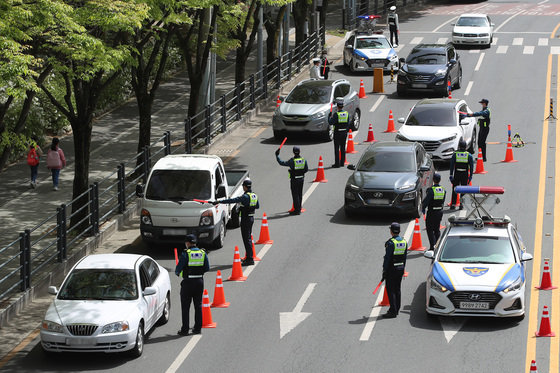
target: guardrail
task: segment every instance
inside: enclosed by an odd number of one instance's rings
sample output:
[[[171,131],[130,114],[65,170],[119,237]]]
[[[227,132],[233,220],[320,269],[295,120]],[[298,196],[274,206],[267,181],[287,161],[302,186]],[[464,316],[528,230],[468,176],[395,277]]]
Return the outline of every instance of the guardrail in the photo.
[[[48,275],[55,265],[65,261],[72,249],[77,249],[85,239],[99,234],[101,225],[117,215],[125,212],[128,206],[136,201],[135,188],[141,179],[145,183],[153,162],[166,155],[182,152],[193,153],[210,144],[213,138],[227,130],[229,125],[241,119],[244,114],[256,107],[257,102],[268,99],[270,92],[281,87],[282,82],[289,80],[299,72],[319,50],[322,45],[320,33],[310,35],[303,43],[254,74],[196,115],[186,118],[184,129],[179,129],[176,139],[170,130],[126,162],[118,163],[115,171],[104,178],[95,182],[81,195],[69,202],[60,205],[57,209],[32,228],[23,230],[16,239],[0,250],[0,304],[4,304],[7,298],[18,292],[25,292]],[[81,212],[84,216],[80,221],[69,227],[73,217]],[[185,145],[172,148],[172,144],[183,140]]]

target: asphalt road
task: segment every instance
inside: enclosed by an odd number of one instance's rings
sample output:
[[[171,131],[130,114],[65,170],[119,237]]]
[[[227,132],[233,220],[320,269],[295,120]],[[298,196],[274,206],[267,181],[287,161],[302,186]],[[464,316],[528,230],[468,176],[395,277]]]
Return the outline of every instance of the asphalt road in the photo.
[[[532,289],[540,282],[543,257],[552,259],[553,283],[560,272],[560,231],[559,223],[560,194],[560,134],[555,133],[556,120],[543,120],[549,115],[549,99],[557,103],[560,41],[556,36],[560,3],[510,3],[490,1],[474,4],[440,5],[418,14],[401,24],[399,55],[405,57],[416,42],[442,42],[450,38],[451,24],[458,14],[472,12],[489,13],[497,28],[491,49],[460,49],[459,53],[463,67],[463,88],[453,91],[453,97],[465,98],[472,110],[478,111],[480,98],[489,98],[492,118],[489,142],[500,142],[488,146],[487,175],[475,175],[472,185],[498,185],[507,188],[501,202],[491,212],[509,215],[516,224],[529,251],[535,258],[529,265],[526,299],[528,316],[521,322],[488,318],[428,318],[425,313],[425,281],[430,262],[419,253],[411,252],[407,264],[408,277],[402,287],[403,310],[397,319],[385,320],[376,316],[385,309],[376,306],[378,299],[370,294],[380,278],[384,241],[389,237],[388,226],[392,220],[401,221],[405,238],[410,239],[413,225],[407,218],[390,216],[347,219],[343,212],[343,189],[350,170],[328,168],[333,161],[332,144],[310,139],[289,139],[280,156],[289,158],[291,146],[298,144],[313,169],[306,176],[304,214],[292,217],[286,213],[291,206],[287,169],[276,165],[274,152],[279,143],[273,139],[271,127],[263,126],[229,159],[228,166],[249,169],[262,206],[257,215],[267,213],[273,245],[257,245],[257,253],[263,259],[255,267],[243,268],[248,281],[225,284],[226,299],[232,303],[228,309],[211,309],[216,329],[204,329],[201,336],[179,337],[175,334],[180,325],[179,280],[172,275],[173,296],[171,322],[149,334],[143,357],[135,360],[116,355],[67,355],[52,359],[45,358],[36,339],[2,368],[7,371],[34,371],[55,372],[116,370],[120,372],[153,371],[337,372],[362,371],[385,372],[524,372],[529,370],[530,361],[535,358],[540,372],[558,372],[560,351],[557,338],[535,338],[543,305],[550,307],[552,329],[558,336],[560,315],[559,290],[545,292]],[[393,140],[394,134],[384,134],[390,109],[396,119],[404,116],[421,96],[397,98],[394,84],[385,86],[386,94],[371,94],[372,80],[370,74],[350,75],[338,60],[333,71],[334,78],[348,78],[357,89],[364,80],[368,97],[361,100],[362,118],[360,131],[353,137],[359,154],[349,155],[349,162],[356,162],[364,150],[368,124],[373,123],[376,140]],[[229,277],[235,244],[241,245],[240,232],[228,231],[225,248],[210,253],[211,272],[205,275],[205,284],[212,298],[216,271],[221,269],[223,278]],[[150,254],[172,272],[174,264],[172,248],[151,253],[137,238],[119,251]],[[506,152],[507,123],[530,144],[514,150],[515,163],[502,163]],[[319,155],[324,159],[327,183],[313,184]],[[439,165],[443,180],[447,181],[446,165]],[[260,228],[260,219],[253,229],[256,241]],[[421,237],[427,245],[425,232]]]

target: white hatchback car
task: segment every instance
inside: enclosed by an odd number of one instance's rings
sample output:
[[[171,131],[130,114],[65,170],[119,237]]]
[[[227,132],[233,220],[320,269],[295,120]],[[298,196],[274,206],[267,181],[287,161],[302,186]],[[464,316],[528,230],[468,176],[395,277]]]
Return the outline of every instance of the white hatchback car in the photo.
[[[116,352],[129,351],[132,356],[137,357],[143,353],[144,336],[156,323],[165,324],[170,318],[170,280],[168,271],[148,256],[129,254],[100,254],[87,256],[78,262],[67,275],[59,291],[53,286],[49,287],[49,293],[56,295],[43,320],[40,332],[42,346],[45,352]]]
[[[463,14],[458,19],[456,23],[452,24],[453,28],[452,35],[452,43],[456,45],[482,45],[489,48],[493,41],[493,32],[494,26],[487,14]]]

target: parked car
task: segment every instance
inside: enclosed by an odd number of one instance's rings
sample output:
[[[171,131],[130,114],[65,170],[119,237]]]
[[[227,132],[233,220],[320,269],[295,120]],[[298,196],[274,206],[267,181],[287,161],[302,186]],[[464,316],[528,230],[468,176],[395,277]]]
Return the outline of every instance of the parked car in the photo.
[[[459,113],[473,113],[463,99],[421,99],[410,111],[405,119],[399,117],[398,122],[403,124],[399,129],[396,136],[396,141],[411,141],[420,142],[426,151],[431,154],[434,160],[449,160],[458,146],[461,137],[466,141],[469,152],[474,153],[476,148],[476,118],[463,116]]]
[[[318,134],[331,141],[333,137],[333,129],[328,123],[328,115],[333,109],[333,102],[340,97],[344,99],[344,109],[349,112],[352,131],[358,130],[360,123],[360,106],[358,94],[352,87],[349,81],[345,79],[331,80],[324,80],[310,79],[301,82],[290,92],[286,98],[280,97],[281,104],[275,109],[272,120],[273,133],[276,139],[283,139],[287,134],[302,133]]]
[[[131,254],[100,254],[88,256],[82,259],[70,270],[59,291],[54,285],[49,287],[48,292],[56,296],[46,313],[41,325],[40,334],[42,348],[47,352],[104,352],[109,353],[129,351],[132,356],[137,357],[142,354],[144,346],[144,336],[154,325],[167,323],[170,316],[170,280],[168,271],[151,258],[147,256]]]
[[[383,68],[385,72],[390,72],[392,67],[396,73],[399,67],[399,61],[397,53],[385,35],[381,34],[364,34],[357,32],[352,32],[346,42],[343,54],[343,61],[344,65],[349,67],[351,72],[362,71],[373,71],[374,68]]]
[[[400,97],[410,92],[432,92],[441,96],[448,96],[448,85],[455,89],[460,88],[462,83],[462,69],[459,56],[452,43],[445,44],[420,44],[414,47],[406,59],[400,58],[401,66],[397,79],[397,92]]]
[[[427,189],[433,185],[432,177],[435,171],[430,155],[426,153],[421,144],[417,143],[391,142],[378,142],[369,146],[361,157],[356,166],[351,165],[347,167],[354,171],[347,181],[344,194],[344,209],[347,216],[352,216],[359,212],[397,212],[411,214],[415,217],[421,217],[421,203]]]
[[[487,14],[463,14],[458,18],[457,22],[453,24],[452,39],[453,44],[458,45],[481,45],[489,48],[493,40],[493,32],[494,26]]]

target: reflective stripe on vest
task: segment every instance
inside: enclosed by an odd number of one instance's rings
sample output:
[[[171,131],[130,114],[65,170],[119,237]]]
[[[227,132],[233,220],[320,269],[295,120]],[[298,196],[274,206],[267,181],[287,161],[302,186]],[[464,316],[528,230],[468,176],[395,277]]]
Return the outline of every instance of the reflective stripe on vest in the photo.
[[[432,210],[441,210],[443,207],[445,192],[444,188],[440,186],[432,186],[433,196],[432,205],[430,206]]]
[[[291,173],[289,174],[295,178],[303,178],[306,161],[303,157],[296,157],[298,158],[293,158],[294,166],[293,174]]]
[[[245,211],[245,216],[253,216],[255,211],[255,208],[257,204],[258,200],[258,196],[254,193],[250,192],[246,192],[250,199],[249,206],[246,206],[242,205],[239,213],[240,217],[242,216]]]
[[[488,112],[488,118],[484,117],[482,117],[478,119],[478,123],[480,127],[488,127],[490,124],[490,112],[489,108],[486,108],[486,109]]]
[[[467,166],[469,153],[466,151],[459,151],[455,152],[455,170],[460,171],[467,171]]]
[[[391,25],[395,26],[396,24],[396,18],[394,14],[389,14],[388,19],[388,23]]]
[[[407,243],[402,237],[401,240],[396,240],[395,238],[391,238],[391,242],[392,241],[394,245],[393,258],[392,256],[394,266],[400,266],[404,265],[404,260],[407,248]]]
[[[188,278],[201,278],[203,274],[203,267],[205,259],[205,252],[197,248],[191,248],[185,250],[188,258],[188,264],[187,262],[188,272]],[[182,270],[179,277],[183,277],[183,272]]]
[[[349,113],[346,111],[338,111],[337,113],[338,123],[342,124],[344,123],[348,123],[349,119]]]

